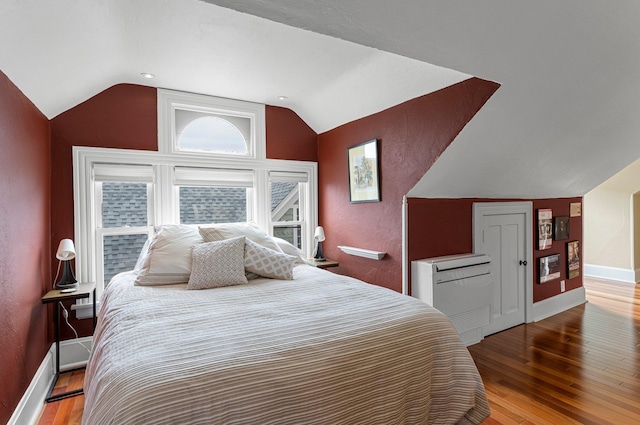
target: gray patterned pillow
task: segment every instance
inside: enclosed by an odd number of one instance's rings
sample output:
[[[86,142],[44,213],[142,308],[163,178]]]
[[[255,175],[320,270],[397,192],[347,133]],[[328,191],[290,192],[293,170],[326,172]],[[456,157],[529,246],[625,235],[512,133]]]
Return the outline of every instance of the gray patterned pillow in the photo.
[[[247,238],[245,245],[245,269],[249,272],[257,274],[266,277],[287,280],[293,280],[293,267],[296,261],[297,257],[292,256],[272,250],[254,242]]]
[[[199,244],[193,247],[191,275],[187,285],[187,289],[204,289],[243,284],[248,282],[245,276],[244,263],[244,255],[245,237],[238,237],[222,241],[218,241]]]

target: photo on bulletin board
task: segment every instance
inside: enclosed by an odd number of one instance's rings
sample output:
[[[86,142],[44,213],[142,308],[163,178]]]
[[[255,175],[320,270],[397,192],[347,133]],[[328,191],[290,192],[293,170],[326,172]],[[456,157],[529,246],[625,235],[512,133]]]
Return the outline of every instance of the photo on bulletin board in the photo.
[[[558,254],[548,256],[539,258],[539,283],[541,284],[556,279],[560,278],[560,255]]]
[[[580,258],[579,241],[572,241],[567,243],[567,273],[568,279],[571,279],[580,276]]]
[[[538,249],[543,250],[551,248],[552,244],[552,209],[538,209]]]
[[[554,240],[564,240],[569,239],[570,232],[569,225],[569,217],[565,216],[554,217]]]

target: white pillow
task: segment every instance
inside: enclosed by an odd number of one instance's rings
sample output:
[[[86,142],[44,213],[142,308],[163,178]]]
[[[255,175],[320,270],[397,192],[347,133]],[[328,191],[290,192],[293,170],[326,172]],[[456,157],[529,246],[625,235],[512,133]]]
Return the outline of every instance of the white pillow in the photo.
[[[265,247],[273,250],[277,252],[282,252],[277,243],[268,234],[253,223],[224,223],[207,226],[200,226],[199,229],[201,235],[205,242],[218,241],[240,236],[244,236],[248,239]]]
[[[306,258],[304,251],[303,251],[289,242],[283,239],[277,237],[273,237],[273,240],[276,242],[283,253],[289,255],[293,256],[298,257],[296,264],[305,264],[304,258]]]
[[[293,280],[293,270],[297,257],[292,256],[272,250],[247,239],[245,244],[244,259],[244,266],[247,271],[261,276],[278,279],[289,280]]]
[[[155,227],[155,233],[149,245],[147,254],[142,260],[140,270],[134,283],[138,285],[157,285],[183,283],[187,283],[191,274],[192,246],[204,242],[197,229],[184,225],[163,225]]]
[[[143,269],[147,256],[148,258],[149,252],[149,247],[153,238],[149,237],[145,242],[137,260],[136,264],[134,268],[134,272],[138,273]]]
[[[245,237],[238,237],[221,241],[217,241],[200,244],[193,247],[192,271],[187,285],[187,289],[205,289],[243,284],[248,282],[245,276],[244,257]]]

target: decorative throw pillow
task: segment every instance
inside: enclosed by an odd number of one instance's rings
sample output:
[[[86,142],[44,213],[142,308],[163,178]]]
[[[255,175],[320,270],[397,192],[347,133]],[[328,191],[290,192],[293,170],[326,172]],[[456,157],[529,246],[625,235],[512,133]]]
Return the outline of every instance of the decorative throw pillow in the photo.
[[[193,247],[193,258],[191,275],[187,285],[187,289],[204,289],[227,286],[243,284],[248,282],[245,276],[244,261],[244,255],[245,237],[238,237],[226,240],[204,243]]]
[[[187,282],[191,273],[192,247],[204,241],[196,228],[184,225],[163,225],[155,227],[155,232],[145,254],[141,254],[140,264],[135,267],[140,268],[134,284],[141,285],[157,285],[183,283]]]
[[[199,229],[201,235],[205,242],[218,241],[240,236],[244,236],[248,239],[265,247],[273,250],[277,252],[282,252],[277,243],[263,230],[253,223],[224,223],[207,226],[200,226]]]
[[[293,267],[296,261],[296,257],[281,253],[267,248],[247,239],[245,245],[244,262],[244,266],[247,271],[253,273],[266,277],[287,280],[293,280]]]

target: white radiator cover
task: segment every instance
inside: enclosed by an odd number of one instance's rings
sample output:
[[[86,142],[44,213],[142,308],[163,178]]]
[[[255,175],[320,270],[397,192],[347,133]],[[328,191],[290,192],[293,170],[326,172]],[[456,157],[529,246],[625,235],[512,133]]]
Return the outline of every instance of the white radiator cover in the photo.
[[[411,292],[413,296],[436,308],[445,314],[456,328],[463,343],[469,345],[479,342],[483,337],[482,327],[491,323],[491,306],[493,291],[493,282],[491,274],[491,260],[486,254],[463,254],[459,255],[431,258],[413,261],[412,266]]]

